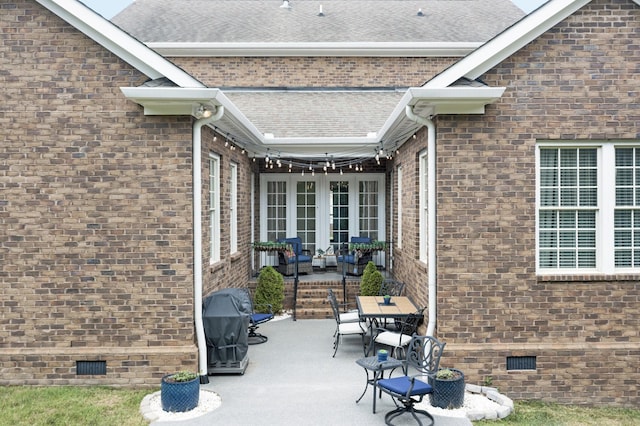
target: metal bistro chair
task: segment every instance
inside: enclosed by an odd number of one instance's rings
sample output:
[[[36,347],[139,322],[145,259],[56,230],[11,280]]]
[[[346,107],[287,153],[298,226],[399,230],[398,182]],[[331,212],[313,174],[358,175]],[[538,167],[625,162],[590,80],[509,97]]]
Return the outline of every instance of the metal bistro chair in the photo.
[[[404,292],[405,283],[391,279],[385,279],[381,285],[378,295],[383,296],[388,295],[393,297],[396,296],[402,296]],[[395,318],[393,323],[397,331],[400,329],[400,323],[402,320],[398,318]],[[377,321],[385,328],[389,327],[387,323],[387,318],[382,318]]]
[[[358,322],[362,321],[359,314],[358,310],[350,310],[348,311],[339,313],[341,323]],[[328,299],[333,303],[340,307],[341,304],[338,303],[337,299],[333,290],[329,288],[328,291]],[[341,311],[339,308],[339,312]]]
[[[375,354],[375,345],[379,344],[391,347],[390,355],[399,358],[403,358],[398,353],[404,350],[411,340],[413,335],[417,333],[418,327],[424,322],[424,312],[426,308],[424,307],[409,315],[405,320],[398,323],[398,331],[390,331],[385,328],[377,328],[372,335],[372,338],[370,346],[374,349]]]
[[[340,318],[340,311],[336,299],[329,297],[329,299],[336,322],[336,330],[334,333],[335,340],[334,341],[334,350],[333,357],[335,357],[342,336],[347,335],[361,335],[363,351],[366,355],[365,343],[365,339],[364,337],[367,330],[363,327],[362,322],[342,322]]]
[[[385,414],[385,425],[393,425],[392,420],[401,415],[408,413],[422,426],[423,424],[417,414],[425,415],[430,421],[429,425],[434,425],[434,420],[431,414],[424,410],[416,409],[415,404],[422,402],[424,396],[433,392],[433,388],[427,381],[435,377],[439,367],[440,360],[445,344],[430,336],[420,336],[414,335],[408,345],[404,376],[378,380],[375,384],[381,391],[390,395],[397,403],[398,408]],[[416,370],[417,374],[408,375]]]

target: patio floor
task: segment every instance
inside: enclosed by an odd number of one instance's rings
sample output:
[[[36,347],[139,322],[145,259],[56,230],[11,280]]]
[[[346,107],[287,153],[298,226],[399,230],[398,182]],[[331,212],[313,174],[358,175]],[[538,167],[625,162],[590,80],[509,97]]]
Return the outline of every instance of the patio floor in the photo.
[[[335,320],[300,320],[294,321],[289,318],[264,324],[258,330],[269,337],[268,343],[249,346],[249,363],[244,375],[217,375],[209,376],[210,383],[202,386],[217,393],[222,398],[222,405],[215,410],[198,418],[176,422],[155,422],[156,425],[296,425],[383,425],[385,413],[395,408],[391,399],[385,395],[377,401],[376,414],[372,413],[372,387],[357,405],[355,401],[363,391],[366,377],[363,369],[356,365],[355,360],[363,356],[360,336],[346,336],[340,344],[336,357],[332,358]],[[468,426],[472,423],[466,419],[436,417],[436,426]],[[415,425],[410,416],[403,416],[407,424]]]

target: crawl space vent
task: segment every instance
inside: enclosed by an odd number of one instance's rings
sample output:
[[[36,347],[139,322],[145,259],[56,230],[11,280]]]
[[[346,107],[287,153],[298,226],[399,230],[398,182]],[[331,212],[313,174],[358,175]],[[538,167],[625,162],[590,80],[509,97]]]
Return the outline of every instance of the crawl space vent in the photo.
[[[106,361],[76,361],[76,375],[106,375]]]
[[[514,370],[536,370],[536,356],[512,356],[506,358],[507,364],[507,371]]]

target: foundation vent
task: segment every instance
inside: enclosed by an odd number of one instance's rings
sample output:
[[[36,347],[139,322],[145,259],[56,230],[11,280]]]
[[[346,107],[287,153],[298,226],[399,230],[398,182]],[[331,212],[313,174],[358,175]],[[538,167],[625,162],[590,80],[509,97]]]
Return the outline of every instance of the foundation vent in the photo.
[[[106,375],[106,361],[76,361],[76,375]]]
[[[512,356],[506,358],[507,367],[507,371],[516,370],[536,370],[536,356]]]

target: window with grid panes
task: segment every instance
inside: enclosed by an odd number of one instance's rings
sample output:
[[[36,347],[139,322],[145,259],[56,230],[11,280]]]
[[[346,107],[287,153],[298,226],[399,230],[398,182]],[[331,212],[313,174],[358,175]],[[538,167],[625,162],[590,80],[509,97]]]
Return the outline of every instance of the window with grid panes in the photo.
[[[580,147],[553,147],[551,142],[539,145],[538,182],[539,187],[538,208],[538,269],[541,273],[594,271],[608,274],[638,272],[640,267],[640,146],[636,143],[614,141],[610,142],[586,142]]]
[[[615,268],[640,267],[640,149],[633,147],[620,147],[615,149],[615,211],[614,218]]]
[[[545,147],[540,149],[539,180],[540,188],[538,222],[539,268],[543,270],[556,269],[592,269],[597,267],[596,244],[596,219],[598,211],[598,148],[557,148]]]

